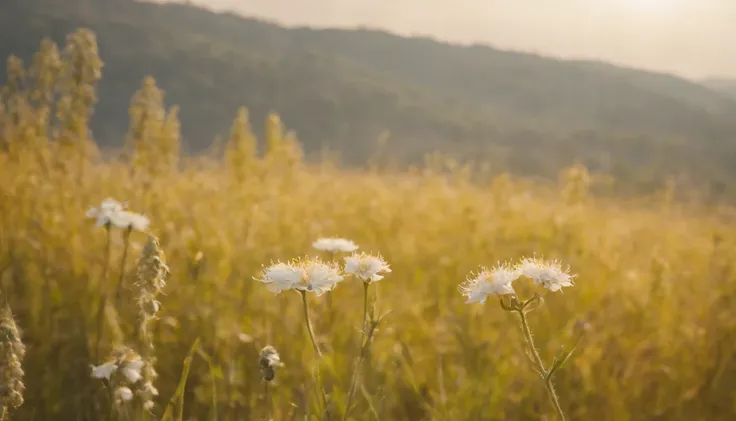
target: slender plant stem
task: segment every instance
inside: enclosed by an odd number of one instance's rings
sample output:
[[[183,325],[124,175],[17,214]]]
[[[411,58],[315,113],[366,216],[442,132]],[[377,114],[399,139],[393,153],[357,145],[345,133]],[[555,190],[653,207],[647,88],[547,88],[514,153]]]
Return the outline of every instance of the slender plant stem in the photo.
[[[361,339],[360,344],[361,350],[365,341],[366,329],[367,320],[368,302],[368,295],[370,283],[368,282],[364,282],[364,298],[363,313],[361,327]]]
[[[520,308],[516,310],[520,317],[523,332],[527,343],[530,349],[538,369],[540,372],[545,382],[545,386],[561,421],[565,421],[566,419],[563,411],[559,403],[559,399],[553,386],[551,376],[549,376],[547,371],[536,347],[530,330],[528,324],[524,310]]]
[[[264,399],[266,404],[267,410],[267,421],[272,421],[273,419],[273,413],[272,402],[269,384],[271,382],[267,381],[264,381],[264,395],[265,393]]]
[[[113,421],[118,418],[118,413],[115,400],[114,394],[114,390],[111,383],[108,383],[107,386],[108,390],[109,404],[109,411],[108,420]]]
[[[330,325],[332,325],[334,317],[333,316],[333,308],[332,291],[328,291],[326,294],[326,302],[328,314],[328,317]],[[332,251],[329,252],[330,260],[331,262],[335,262],[336,252]]]
[[[315,339],[309,315],[307,298],[305,291],[299,291],[302,297],[303,307],[306,324],[309,335],[313,346],[316,353],[318,357],[322,358],[322,353]]]
[[[323,418],[328,418],[327,398],[324,389],[321,378],[321,365],[322,353],[316,341],[313,331],[308,309],[308,303],[306,295],[306,291],[300,291],[302,298],[305,321],[310,338],[315,351],[319,359],[318,363],[315,369],[316,371],[316,377],[320,393],[323,403],[325,406],[325,410]]]
[[[120,272],[118,282],[116,287],[115,300],[116,308],[119,308],[119,302],[120,302],[122,286],[125,274],[125,269],[126,263],[129,247],[129,241],[130,235],[132,231],[132,225],[124,231],[124,245],[123,252],[120,265]]]
[[[343,417],[343,421],[347,420],[355,393],[361,366],[364,358],[366,346],[365,341],[367,317],[369,283],[364,281],[364,299],[363,314],[361,326],[360,355],[354,370],[348,392],[345,411]]]
[[[109,222],[105,225],[106,237],[106,241],[104,253],[104,260],[103,273],[99,282],[99,301],[97,315],[97,335],[95,348],[94,361],[99,362],[102,334],[102,324],[104,311],[107,301],[105,289],[108,282],[108,278],[110,262],[111,248],[111,227]]]

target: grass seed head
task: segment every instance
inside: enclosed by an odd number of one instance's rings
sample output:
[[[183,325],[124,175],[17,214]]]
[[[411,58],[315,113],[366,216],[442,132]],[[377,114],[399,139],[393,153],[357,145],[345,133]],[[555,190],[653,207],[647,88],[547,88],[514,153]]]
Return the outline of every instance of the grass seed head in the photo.
[[[268,382],[274,380],[276,369],[282,367],[283,365],[280,359],[278,352],[274,347],[269,345],[262,349],[259,354],[259,366],[263,375],[263,379]]]
[[[0,406],[7,408],[16,408],[22,405],[24,401],[23,396],[25,388],[23,381],[24,373],[22,368],[22,364],[25,353],[25,347],[20,338],[20,334],[14,319],[10,307],[6,304],[0,311]]]
[[[158,311],[158,306],[151,299],[161,293],[166,285],[171,272],[166,264],[165,255],[157,238],[153,236],[149,236],[149,240],[143,250],[137,266],[136,285],[139,288],[141,296],[147,295],[145,300],[139,301],[140,304],[152,304],[147,308],[142,308],[143,312]]]

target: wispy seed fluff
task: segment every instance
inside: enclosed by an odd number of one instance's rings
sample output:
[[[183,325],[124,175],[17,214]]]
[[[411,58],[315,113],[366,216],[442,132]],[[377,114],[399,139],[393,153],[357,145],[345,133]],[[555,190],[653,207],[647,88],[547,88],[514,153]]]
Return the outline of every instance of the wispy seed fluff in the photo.
[[[345,262],[345,272],[353,275],[364,282],[369,283],[380,281],[384,276],[380,273],[387,273],[391,272],[390,266],[386,262],[381,256],[375,256],[360,252],[344,258]]]
[[[277,262],[263,269],[261,275],[254,280],[264,283],[269,291],[279,294],[280,292],[292,289],[313,292],[318,296],[333,289],[339,282],[343,280],[339,267],[334,262],[323,262],[319,259],[303,260],[298,259],[287,263]]]
[[[506,264],[501,264],[491,269],[482,268],[477,274],[471,274],[466,281],[459,286],[459,290],[467,299],[466,303],[471,303],[478,302],[482,304],[486,302],[487,298],[491,296],[513,295],[515,293],[512,284],[519,276],[519,272],[515,269]]]
[[[556,261],[546,261],[535,258],[526,258],[521,261],[517,267],[520,275],[532,279],[535,284],[541,285],[553,292],[559,291],[564,287],[569,287],[573,286],[573,279],[576,275],[570,275],[567,270],[562,268],[560,262]]]
[[[341,252],[346,252],[348,253],[356,251],[359,247],[352,241],[346,239],[340,238],[320,238],[312,244],[314,249],[325,251],[332,253]]]
[[[265,347],[260,351],[259,358],[259,366],[263,376],[263,379],[268,382],[274,380],[276,369],[283,365],[281,362],[278,352],[274,347],[269,345]]]
[[[24,401],[23,396],[24,389],[22,363],[25,353],[25,347],[20,338],[20,335],[10,308],[7,304],[0,311],[0,405],[3,409],[3,413],[9,408],[16,408],[22,405]]]
[[[116,379],[116,383],[134,384],[142,379],[142,370],[145,364],[141,356],[131,348],[125,347],[121,347],[114,351],[110,356],[106,362],[98,366],[92,366],[91,377],[99,379],[105,379],[109,381]]]
[[[148,410],[152,409],[154,405],[153,400],[159,393],[152,383],[156,376],[151,359],[145,359],[131,348],[122,347],[115,350],[110,356],[106,362],[98,366],[92,366],[91,377],[99,379],[106,379],[115,390],[115,401],[117,405],[121,405],[132,400],[135,396],[139,397],[143,407]]]

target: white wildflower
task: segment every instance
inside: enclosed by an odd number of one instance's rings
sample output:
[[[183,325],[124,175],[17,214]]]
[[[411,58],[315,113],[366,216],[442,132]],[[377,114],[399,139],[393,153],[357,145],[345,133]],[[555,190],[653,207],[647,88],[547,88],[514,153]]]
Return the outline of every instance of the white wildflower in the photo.
[[[115,373],[119,366],[113,362],[107,362],[98,366],[93,366],[92,369],[91,377],[99,379],[105,379],[109,380],[112,374]]]
[[[320,238],[314,242],[313,242],[312,246],[316,249],[333,253],[338,252],[352,252],[356,251],[359,247],[353,242],[349,240],[340,238]]]
[[[87,210],[86,217],[89,218],[96,219],[96,226],[103,226],[111,222],[111,218],[115,215],[124,210],[124,205],[121,203],[111,198],[104,199],[98,208],[91,208]]]
[[[302,263],[303,277],[301,284],[295,286],[296,289],[314,292],[318,296],[333,289],[337,283],[343,280],[337,265],[332,263],[330,264],[324,263],[318,260],[306,261]]]
[[[110,215],[109,218],[110,223],[115,226],[122,229],[130,229],[145,232],[150,224],[150,219],[143,215],[137,213],[126,211],[119,211]]]
[[[573,282],[574,275],[570,275],[567,271],[562,269],[561,264],[557,261],[545,261],[534,258],[525,258],[520,263],[517,268],[521,275],[529,278],[533,280],[535,284],[541,285],[553,292],[561,290],[564,287],[570,287],[574,285]]]
[[[460,285],[459,289],[462,295],[467,297],[466,303],[470,303],[479,302],[483,304],[489,296],[494,295],[499,296],[513,294],[515,293],[511,283],[518,278],[519,273],[515,270],[506,265],[500,265],[490,270],[483,268],[477,275],[473,275]]]
[[[133,397],[133,393],[130,388],[126,387],[120,387],[115,390],[115,394],[114,394],[116,402],[119,404],[130,401]]]
[[[304,271],[299,265],[292,263],[283,263],[279,262],[264,269],[260,277],[255,279],[263,283],[265,283],[268,290],[277,294],[283,291],[295,288],[302,280],[304,276]]]
[[[354,253],[354,254],[345,258],[345,272],[349,273],[368,283],[375,282],[383,279],[383,275],[379,274],[383,272],[391,272],[389,265],[385,262],[381,256],[374,256],[363,253]]]
[[[125,210],[127,205],[110,198],[108,198],[102,201],[98,208],[91,208],[87,210],[86,217],[96,219],[96,226],[112,225],[118,228],[126,229],[130,228],[139,231],[146,231],[150,223],[150,219],[143,215]]]

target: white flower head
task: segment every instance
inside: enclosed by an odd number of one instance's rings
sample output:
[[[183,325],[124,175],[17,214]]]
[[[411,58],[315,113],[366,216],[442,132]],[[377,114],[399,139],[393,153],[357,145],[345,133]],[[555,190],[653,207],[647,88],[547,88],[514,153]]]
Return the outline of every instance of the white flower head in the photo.
[[[85,216],[88,218],[96,219],[96,226],[103,226],[111,222],[111,217],[116,214],[123,211],[125,206],[121,203],[111,198],[107,198],[101,202],[100,206],[96,208],[89,208],[87,211]]]
[[[115,391],[114,395],[115,399],[118,404],[122,404],[123,402],[127,402],[133,399],[133,393],[130,388],[126,387],[118,387]]]
[[[146,231],[150,223],[150,219],[143,215],[126,210],[126,204],[122,203],[110,198],[108,198],[102,201],[98,208],[91,208],[87,210],[86,217],[96,219],[96,226],[102,226],[109,225],[124,229],[131,229],[139,231]]]
[[[150,224],[150,219],[143,215],[137,213],[126,211],[121,211],[110,215],[110,223],[118,228],[135,230],[145,232]]]
[[[316,249],[333,253],[338,252],[352,252],[356,251],[359,247],[352,241],[346,239],[338,238],[320,238],[314,242],[313,242],[312,246]]]
[[[324,293],[331,290],[335,287],[337,283],[343,280],[343,276],[341,276],[339,268],[336,263],[325,263],[317,259],[318,260],[309,260],[302,262],[301,267],[303,271],[303,278],[301,283],[296,286],[296,289],[314,292],[318,297]]]
[[[113,362],[107,362],[97,366],[93,366],[92,369],[91,377],[99,379],[105,379],[109,380],[112,375],[117,371],[118,365]]]
[[[556,261],[545,261],[535,258],[525,258],[519,264],[517,268],[520,274],[533,280],[535,284],[541,285],[553,292],[559,291],[564,287],[569,287],[573,286],[573,279],[575,276],[562,269],[560,262]]]
[[[293,262],[287,263],[278,262],[264,269],[259,278],[254,279],[265,284],[268,290],[277,294],[283,291],[293,289],[301,282],[304,276],[304,269],[298,264]]]
[[[512,284],[519,276],[519,272],[505,264],[501,264],[490,270],[482,267],[480,272],[476,274],[472,274],[467,280],[460,285],[459,289],[462,295],[468,298],[466,304],[477,302],[484,304],[489,296],[494,295],[498,296],[515,294]]]
[[[345,272],[349,273],[366,282],[371,283],[383,279],[383,275],[379,274],[384,272],[388,273],[392,271],[389,266],[381,256],[374,256],[362,252],[360,253],[355,253],[351,256],[345,257]]]

